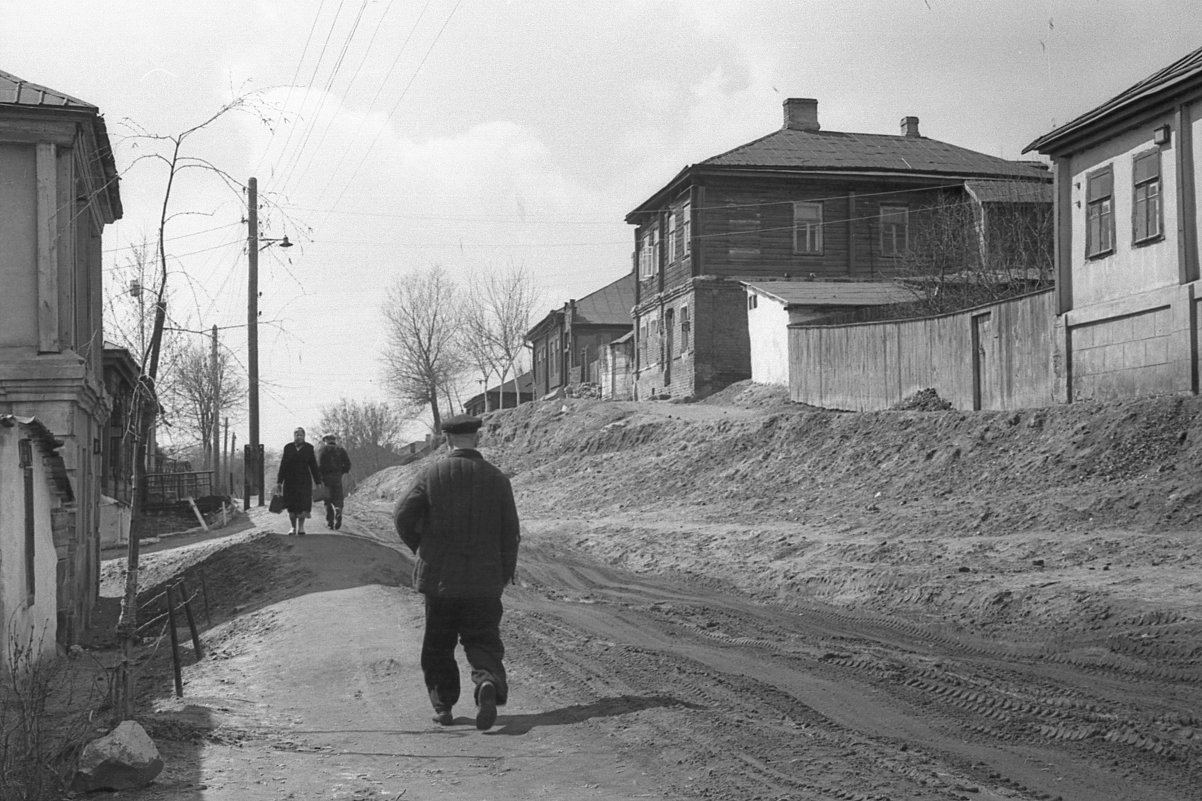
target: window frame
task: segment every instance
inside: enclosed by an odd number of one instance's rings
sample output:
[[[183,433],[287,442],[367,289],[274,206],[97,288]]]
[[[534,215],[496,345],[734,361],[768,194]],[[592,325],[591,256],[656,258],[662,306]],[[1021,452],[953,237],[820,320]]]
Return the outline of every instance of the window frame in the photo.
[[[1146,245],[1164,239],[1163,212],[1163,187],[1160,148],[1153,148],[1136,154],[1132,158],[1132,245],[1137,246]],[[1155,160],[1155,174],[1140,180],[1139,175],[1139,166],[1142,161]],[[1140,189],[1151,190],[1153,187],[1155,192],[1140,198]],[[1146,227],[1144,235],[1140,236],[1141,224]],[[1148,212],[1149,206],[1153,206],[1151,216]],[[1154,224],[1155,229],[1151,230],[1150,224]]]
[[[883,204],[878,207],[879,225],[879,248],[882,256],[894,258],[903,256],[909,250],[909,206],[897,204]],[[898,246],[896,232],[900,226],[902,234],[902,242],[900,248]],[[895,215],[900,215],[902,221],[900,225],[888,221]]]
[[[655,249],[654,241],[653,237],[654,227],[648,227],[640,238],[639,260],[640,270],[640,280],[647,280],[655,277],[654,253]]]
[[[682,238],[681,255],[682,258],[689,256],[691,252],[691,200],[686,200],[681,207],[681,234]]]
[[[1085,217],[1085,254],[1087,261],[1106,257],[1115,253],[1116,243],[1114,198],[1114,176],[1113,163],[1086,174]],[[1109,192],[1094,199],[1093,190],[1095,185],[1100,185],[1103,179],[1109,182]],[[1095,234],[1095,208],[1098,209],[1098,218],[1097,233]],[[1103,242],[1094,242],[1095,238],[1107,240]]]
[[[691,320],[688,304],[683,304],[680,308],[680,312],[678,316],[680,328],[680,351],[682,355],[691,351]]]
[[[667,260],[669,264],[674,263],[677,258],[677,251],[678,251],[676,239],[677,233],[677,219],[675,211],[670,211],[668,215],[667,226]]]
[[[824,219],[824,204],[820,201],[794,201],[792,205],[793,215],[793,236],[792,251],[794,255],[820,256],[824,254],[824,239],[823,235]],[[798,212],[802,209],[809,209],[818,211],[816,218],[799,219]],[[808,247],[799,246],[799,238],[804,232],[806,240],[811,240]]]

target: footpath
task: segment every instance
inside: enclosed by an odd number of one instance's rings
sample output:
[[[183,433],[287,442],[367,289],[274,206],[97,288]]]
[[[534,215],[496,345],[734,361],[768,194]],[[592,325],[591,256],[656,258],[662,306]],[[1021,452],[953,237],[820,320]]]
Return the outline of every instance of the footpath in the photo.
[[[422,682],[419,661],[423,619],[422,599],[407,586],[412,563],[397,541],[349,514],[340,532],[329,531],[315,518],[306,537],[286,537],[287,522],[257,507],[249,512],[253,528],[231,538],[244,542],[266,531],[280,557],[272,586],[264,587],[265,601],[205,632],[206,657],[184,667],[184,698],[165,695],[152,703],[153,734],[167,766],[152,786],[121,796],[134,801],[260,801],[284,799],[495,801],[664,797],[649,787],[655,783],[592,733],[586,721],[549,709],[537,683],[520,665],[510,664],[513,694],[491,731],[476,730],[467,669],[458,650],[465,690],[451,727],[435,724]],[[183,543],[177,548],[220,546],[214,537],[202,543]],[[162,549],[147,560],[172,553]]]

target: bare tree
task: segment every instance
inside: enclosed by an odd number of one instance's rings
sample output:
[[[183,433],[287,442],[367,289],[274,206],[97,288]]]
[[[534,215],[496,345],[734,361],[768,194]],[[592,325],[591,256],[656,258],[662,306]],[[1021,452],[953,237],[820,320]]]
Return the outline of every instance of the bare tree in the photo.
[[[486,410],[488,402],[488,379],[495,374],[502,391],[507,377],[513,375],[516,390],[517,367],[523,355],[525,339],[534,310],[539,303],[539,294],[529,273],[524,266],[511,264],[504,273],[493,272],[472,282],[465,305],[463,333],[466,351],[484,380]],[[500,395],[500,404],[504,408],[504,391]]]
[[[905,283],[915,288],[920,301],[912,306],[918,314],[939,314],[1005,299],[1052,283],[1052,204],[1035,200],[1042,185],[1036,183],[1004,182],[987,201],[980,203],[952,193],[944,193],[934,204],[915,211],[908,251],[903,258],[900,274]]]
[[[449,411],[452,387],[462,374],[466,363],[458,333],[462,323],[460,292],[440,266],[434,266],[398,276],[387,290],[381,309],[387,324],[387,343],[383,357],[386,383],[399,400],[416,410],[429,408],[436,430],[441,422],[444,397]]]
[[[164,169],[162,197],[158,216],[154,278],[141,285],[147,289],[153,284],[153,320],[145,347],[140,353],[141,360],[136,399],[140,401],[134,407],[135,491],[140,497],[145,488],[147,450],[158,408],[156,383],[159,377],[159,365],[167,312],[168,284],[168,261],[166,230],[169,221],[182,214],[202,213],[195,210],[174,211],[172,203],[176,181],[187,170],[199,170],[211,176],[216,176],[228,186],[240,192],[241,184],[206,158],[189,155],[184,148],[195,135],[209,128],[228,114],[238,112],[255,114],[266,124],[265,104],[259,95],[252,93],[238,96],[199,123],[175,134],[155,134],[128,118],[123,123],[130,133],[121,140],[140,152],[129,167],[145,162],[156,164]],[[124,718],[131,717],[134,691],[132,673],[132,648],[136,636],[137,598],[139,560],[138,537],[131,533],[128,552],[126,585],[118,626],[123,642],[123,661],[120,672],[118,713]],[[137,522],[143,513],[142,500],[139,496],[132,507],[133,520]]]
[[[184,348],[174,368],[174,379],[165,389],[164,394],[174,412],[174,419],[184,447],[190,444],[198,445],[206,463],[211,462],[214,448],[221,445],[212,441],[216,413],[218,420],[241,407],[246,394],[246,383],[236,368],[231,354],[225,350],[217,350],[215,358],[211,349],[198,344]]]

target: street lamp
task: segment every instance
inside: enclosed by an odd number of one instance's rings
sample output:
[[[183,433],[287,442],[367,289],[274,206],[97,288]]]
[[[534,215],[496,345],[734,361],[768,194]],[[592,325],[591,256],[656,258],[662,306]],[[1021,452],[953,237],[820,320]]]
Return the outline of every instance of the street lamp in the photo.
[[[249,508],[252,489],[250,478],[252,465],[259,497],[257,505],[264,506],[264,448],[260,441],[259,420],[258,344],[257,326],[258,308],[258,253],[273,244],[286,248],[293,246],[286,235],[281,238],[260,238],[258,232],[257,195],[257,178],[251,177],[248,182],[248,258],[249,262],[248,279],[248,375],[249,437],[244,452],[244,509]]]

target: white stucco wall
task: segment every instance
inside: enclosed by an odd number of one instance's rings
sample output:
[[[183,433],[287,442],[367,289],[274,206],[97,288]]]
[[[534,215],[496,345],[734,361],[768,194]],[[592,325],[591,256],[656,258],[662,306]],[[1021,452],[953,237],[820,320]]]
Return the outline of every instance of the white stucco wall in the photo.
[[[1181,136],[1175,131],[1170,144],[1160,146],[1161,205],[1163,239],[1139,246],[1133,243],[1133,156],[1157,147],[1153,141],[1153,131],[1163,124],[1175,128],[1174,115],[1166,114],[1073,157],[1071,166],[1072,274],[1073,308],[1080,308],[1179,283],[1178,262],[1178,214],[1176,170]],[[1088,174],[1108,165],[1113,167],[1113,202],[1115,249],[1110,255],[1093,259],[1086,258],[1087,198]]]
[[[789,315],[782,302],[748,288],[748,296],[756,298],[756,307],[747,311],[752,380],[757,383],[789,386],[788,353],[788,331]]]
[[[56,645],[56,571],[57,559],[53,542],[50,508],[55,500],[51,493],[41,449],[35,441],[33,448],[33,480],[35,519],[35,591],[31,604],[27,589],[25,546],[25,474],[20,465],[19,440],[26,435],[21,426],[8,427],[0,426],[0,649],[0,665],[7,667],[13,641],[38,649],[43,656],[53,655]]]

